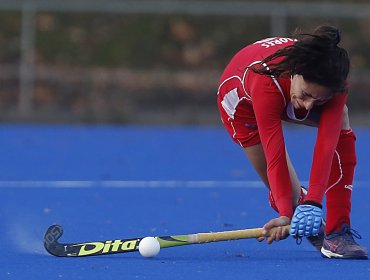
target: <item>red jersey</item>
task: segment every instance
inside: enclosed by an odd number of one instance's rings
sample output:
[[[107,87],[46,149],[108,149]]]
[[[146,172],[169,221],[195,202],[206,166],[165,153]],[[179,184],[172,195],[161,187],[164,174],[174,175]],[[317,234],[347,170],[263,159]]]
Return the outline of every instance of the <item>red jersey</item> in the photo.
[[[235,55],[225,69],[221,77],[218,93],[218,103],[223,119],[230,122],[228,131],[241,146],[249,146],[238,139],[236,126],[241,124],[238,119],[243,118],[243,126],[254,127],[262,145],[265,153],[267,164],[267,174],[272,193],[281,216],[293,217],[292,202],[292,190],[287,163],[282,124],[282,120],[287,118],[294,119],[294,109],[290,102],[290,79],[276,78],[266,75],[257,74],[247,67],[258,63],[279,49],[294,44],[294,40],[290,38],[282,38],[276,37],[259,41],[244,48]],[[327,187],[332,162],[341,129],[343,109],[347,98],[347,94],[341,94],[334,97],[322,106],[312,164],[309,183],[309,188],[306,200],[321,203]],[[250,145],[258,143],[258,138],[253,139]],[[302,141],[302,149],[305,146]],[[249,132],[253,136],[253,131]],[[309,111],[304,113],[308,115]]]

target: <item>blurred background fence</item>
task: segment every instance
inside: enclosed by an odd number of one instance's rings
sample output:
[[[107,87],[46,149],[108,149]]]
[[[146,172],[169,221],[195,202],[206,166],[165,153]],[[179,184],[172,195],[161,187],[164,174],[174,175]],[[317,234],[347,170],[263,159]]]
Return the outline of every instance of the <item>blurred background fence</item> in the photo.
[[[296,1],[292,2],[278,1],[269,2],[259,1],[181,1],[69,0],[36,0],[32,1],[0,0],[0,122],[99,122],[155,124],[219,124],[216,102],[217,83],[223,69],[234,53],[244,46],[262,38],[277,35],[288,36],[298,27],[305,31],[310,30],[318,24],[334,24],[343,30],[342,46],[348,49],[352,59],[351,86],[349,101],[351,117],[359,124],[370,124],[370,90],[370,1]]]

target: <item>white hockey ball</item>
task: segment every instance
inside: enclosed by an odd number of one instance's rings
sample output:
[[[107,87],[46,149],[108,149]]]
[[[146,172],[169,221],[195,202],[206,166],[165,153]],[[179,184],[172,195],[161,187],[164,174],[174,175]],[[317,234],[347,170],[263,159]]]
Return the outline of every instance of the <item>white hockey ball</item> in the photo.
[[[142,256],[148,258],[156,256],[160,251],[160,245],[157,239],[153,237],[146,237],[142,239],[139,244],[139,251]]]

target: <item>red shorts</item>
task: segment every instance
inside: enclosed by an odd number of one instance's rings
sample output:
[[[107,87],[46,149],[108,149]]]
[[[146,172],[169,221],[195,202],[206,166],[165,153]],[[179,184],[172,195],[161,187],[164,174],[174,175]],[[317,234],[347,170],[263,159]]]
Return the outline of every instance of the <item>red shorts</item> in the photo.
[[[255,117],[252,105],[249,99],[244,92],[242,85],[238,79],[234,78],[223,83],[219,90],[217,102],[221,117],[223,123],[234,142],[243,147],[253,146],[261,142]]]

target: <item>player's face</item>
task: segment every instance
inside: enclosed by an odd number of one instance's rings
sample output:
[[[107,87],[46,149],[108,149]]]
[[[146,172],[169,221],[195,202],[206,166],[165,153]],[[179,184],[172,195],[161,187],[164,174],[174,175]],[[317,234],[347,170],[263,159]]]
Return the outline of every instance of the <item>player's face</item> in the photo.
[[[319,106],[324,104],[332,98],[331,90],[328,88],[315,83],[306,82],[301,75],[294,75],[291,79],[291,86],[290,90],[291,102],[295,109],[303,109],[310,110],[314,106]]]

